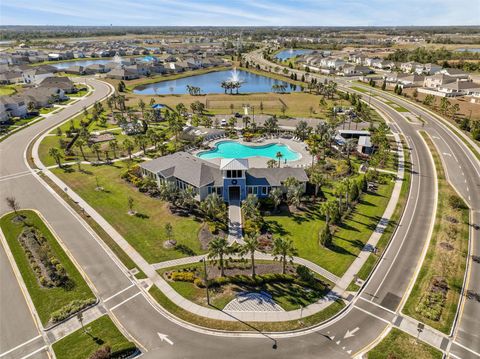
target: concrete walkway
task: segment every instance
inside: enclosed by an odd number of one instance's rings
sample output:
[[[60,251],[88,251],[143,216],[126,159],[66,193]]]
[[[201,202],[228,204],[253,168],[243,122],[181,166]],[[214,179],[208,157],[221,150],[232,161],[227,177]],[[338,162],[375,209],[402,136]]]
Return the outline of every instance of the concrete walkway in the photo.
[[[397,145],[398,159],[398,167],[397,176],[392,194],[383,215],[369,239],[355,260],[337,283],[337,290],[346,289],[363,266],[372,252],[375,248],[389,222],[389,221],[395,210],[399,198],[404,177],[404,158],[403,147],[398,133],[394,133],[395,140]],[[362,282],[357,282],[356,285],[362,285]]]
[[[244,244],[243,236],[242,223],[241,207],[239,201],[233,201],[229,203],[228,212],[228,233],[229,233],[227,238],[229,245],[232,245],[233,243]]]

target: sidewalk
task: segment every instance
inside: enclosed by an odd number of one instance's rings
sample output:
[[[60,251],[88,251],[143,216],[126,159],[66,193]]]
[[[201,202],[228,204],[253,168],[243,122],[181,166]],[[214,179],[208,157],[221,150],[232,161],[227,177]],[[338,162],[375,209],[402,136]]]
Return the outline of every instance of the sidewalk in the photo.
[[[228,230],[229,234],[227,239],[230,246],[235,242],[239,244],[244,244],[243,235],[242,224],[242,220],[241,209],[239,201],[231,202],[228,207]]]
[[[392,194],[387,206],[382,217],[371,236],[357,257],[344,274],[337,284],[337,290],[345,290],[363,266],[376,246],[389,222],[389,221],[395,210],[399,198],[404,177],[404,158],[403,147],[398,133],[393,133],[397,144],[398,160],[398,169],[397,176]]]

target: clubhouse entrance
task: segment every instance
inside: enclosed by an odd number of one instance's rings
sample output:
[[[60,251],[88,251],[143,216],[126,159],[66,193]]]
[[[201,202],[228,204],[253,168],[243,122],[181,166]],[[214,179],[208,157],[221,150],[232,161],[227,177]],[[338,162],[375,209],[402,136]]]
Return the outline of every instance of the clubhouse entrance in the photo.
[[[228,197],[229,202],[234,201],[239,201],[240,199],[240,186],[229,186],[228,190],[229,198]]]

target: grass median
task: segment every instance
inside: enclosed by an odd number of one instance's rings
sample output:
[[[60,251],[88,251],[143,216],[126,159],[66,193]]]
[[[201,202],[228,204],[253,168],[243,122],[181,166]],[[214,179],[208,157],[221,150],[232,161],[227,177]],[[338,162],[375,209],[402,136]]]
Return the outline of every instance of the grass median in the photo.
[[[403,332],[398,329],[394,328],[390,332],[376,347],[369,352],[367,358],[370,359],[391,359],[395,358],[410,359],[442,359],[442,352],[429,345],[422,342],[418,341],[413,337]]]
[[[407,314],[444,333],[450,332],[460,298],[466,266],[466,258],[468,254],[469,222],[469,210],[463,200],[447,181],[440,157],[435,146],[429,136],[423,130],[421,134],[425,140],[434,159],[438,183],[438,202],[434,227],[427,252],[415,284],[403,310]]]
[[[102,348],[109,347],[111,355],[107,358],[125,358],[136,351],[136,347],[134,343],[130,342],[118,329],[108,315],[105,315],[88,324],[82,329],[78,330],[56,342],[52,346],[57,359],[80,359],[91,358],[96,351]]]
[[[14,213],[10,213],[0,218],[0,225],[26,286],[42,324],[46,326],[55,322],[54,318],[59,311],[63,311],[63,317],[67,317],[77,311],[83,306],[91,304],[96,300],[94,295],[82,276],[49,229],[36,212],[29,210],[18,211],[18,216]],[[64,269],[67,279],[64,285],[54,285],[45,283],[47,274],[53,279],[59,275],[51,265],[52,259],[56,260],[56,270],[60,264]],[[40,234],[35,240],[25,245],[20,240],[22,233],[30,228],[35,228],[46,241],[42,244],[39,240]],[[23,216],[23,220],[16,219],[19,216]],[[58,321],[65,319],[60,316]]]

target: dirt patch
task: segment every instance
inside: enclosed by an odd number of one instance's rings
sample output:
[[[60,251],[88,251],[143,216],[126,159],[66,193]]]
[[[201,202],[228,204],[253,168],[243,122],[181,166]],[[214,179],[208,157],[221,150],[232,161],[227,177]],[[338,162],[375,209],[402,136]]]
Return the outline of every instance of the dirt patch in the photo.
[[[203,250],[207,250],[208,248],[209,243],[216,237],[227,237],[227,233],[223,231],[220,230],[217,234],[213,234],[210,230],[210,229],[207,223],[205,223],[201,228],[198,234],[198,240],[200,241],[201,249]]]
[[[454,248],[454,246],[449,243],[445,242],[442,242],[438,245],[440,245],[440,247],[448,251],[452,251]]]

